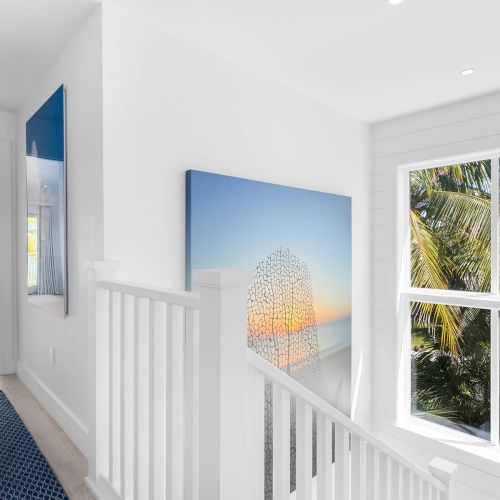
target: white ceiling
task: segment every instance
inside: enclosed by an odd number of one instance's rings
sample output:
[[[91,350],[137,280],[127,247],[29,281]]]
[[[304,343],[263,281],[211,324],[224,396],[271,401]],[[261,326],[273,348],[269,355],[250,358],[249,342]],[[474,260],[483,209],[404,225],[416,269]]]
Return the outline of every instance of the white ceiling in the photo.
[[[145,17],[174,34],[229,59],[252,68],[309,96],[365,121],[373,122],[500,89],[500,0],[406,0],[399,6],[389,6],[385,0],[102,0],[133,9],[136,15]],[[24,86],[15,84],[37,76],[40,68],[54,57],[55,49],[94,8],[94,0],[0,0],[0,107],[15,107]],[[467,78],[459,75],[462,69],[473,66],[477,71]]]
[[[406,0],[399,6],[389,6],[385,0],[104,0],[130,5],[163,25],[170,32],[229,58],[249,66],[310,96],[358,118],[373,122],[500,89],[500,0]],[[477,71],[469,77],[460,76],[461,70],[472,65]]]
[[[0,0],[0,109],[14,111],[21,103],[31,85],[43,75],[62,48],[66,45],[78,28],[97,6],[96,0]]]

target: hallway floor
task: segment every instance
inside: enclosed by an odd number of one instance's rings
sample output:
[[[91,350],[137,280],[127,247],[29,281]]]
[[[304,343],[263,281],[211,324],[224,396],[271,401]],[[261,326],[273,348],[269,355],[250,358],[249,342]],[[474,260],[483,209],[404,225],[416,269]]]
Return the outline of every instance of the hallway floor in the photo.
[[[0,390],[3,390],[37,443],[40,449],[47,459],[66,491],[71,500],[89,500],[93,498],[84,485],[84,479],[87,473],[87,460],[76,447],[50,415],[45,410],[16,375],[0,376]]]

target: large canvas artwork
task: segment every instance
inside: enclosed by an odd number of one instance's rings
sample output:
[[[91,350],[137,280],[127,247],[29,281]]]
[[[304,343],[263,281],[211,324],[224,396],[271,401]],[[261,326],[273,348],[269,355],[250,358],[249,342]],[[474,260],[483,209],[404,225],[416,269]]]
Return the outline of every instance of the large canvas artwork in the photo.
[[[187,172],[187,236],[186,275],[187,287],[191,287],[191,271],[195,269],[220,268],[252,269],[255,279],[248,290],[248,341],[249,347],[345,413],[350,413],[351,373],[351,201],[348,197],[192,170]]]

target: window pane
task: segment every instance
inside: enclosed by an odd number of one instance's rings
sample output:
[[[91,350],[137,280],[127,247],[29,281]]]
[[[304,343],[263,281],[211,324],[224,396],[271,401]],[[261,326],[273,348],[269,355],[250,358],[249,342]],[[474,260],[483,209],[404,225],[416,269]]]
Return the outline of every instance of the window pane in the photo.
[[[412,414],[445,426],[486,439],[490,436],[490,310],[457,307],[417,302],[412,302],[411,307],[411,362],[412,378],[411,382]]]
[[[28,216],[27,220],[28,232],[27,239],[28,251],[28,262],[27,285],[29,287],[35,287],[38,283],[38,242],[39,238],[38,233],[38,216]]]
[[[411,283],[412,287],[484,292],[490,292],[491,268],[491,160],[482,161],[414,171],[410,172],[410,215],[411,237]]]

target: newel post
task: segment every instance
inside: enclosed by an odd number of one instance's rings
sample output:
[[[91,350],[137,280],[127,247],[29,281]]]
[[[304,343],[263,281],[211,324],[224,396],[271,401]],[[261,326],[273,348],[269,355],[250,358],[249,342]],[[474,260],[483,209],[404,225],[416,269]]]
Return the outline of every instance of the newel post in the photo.
[[[446,500],[454,500],[454,476],[456,472],[458,466],[455,464],[439,457],[435,457],[429,464],[429,469],[432,475],[442,483],[446,486],[447,490],[446,496]]]
[[[251,271],[231,270],[199,270],[193,272],[193,278],[200,293],[199,382],[199,490],[203,498],[225,500],[248,499],[247,472],[248,453],[246,449],[247,409],[247,294],[252,275]]]
[[[96,437],[96,401],[97,397],[96,384],[96,340],[98,333],[97,329],[98,321],[98,296],[96,283],[101,280],[116,280],[120,263],[116,261],[96,261],[94,262],[87,262],[85,266],[88,272],[88,294],[87,298],[88,338],[88,442],[87,450],[88,466],[88,474],[86,482],[90,489],[95,492],[97,476],[96,475],[97,452]]]

